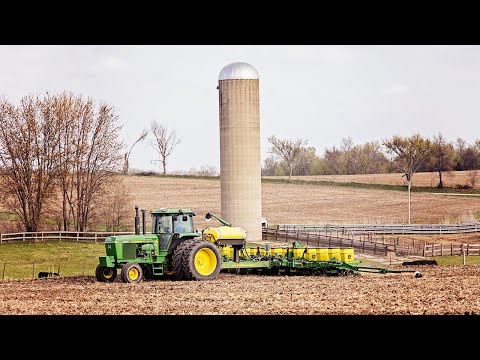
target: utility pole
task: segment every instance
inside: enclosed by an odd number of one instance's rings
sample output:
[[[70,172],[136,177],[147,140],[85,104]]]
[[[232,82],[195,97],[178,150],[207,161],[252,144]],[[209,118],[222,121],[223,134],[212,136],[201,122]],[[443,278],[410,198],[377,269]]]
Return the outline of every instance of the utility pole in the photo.
[[[406,173],[401,177],[406,177],[408,186],[408,224],[411,224],[411,178],[410,174]]]

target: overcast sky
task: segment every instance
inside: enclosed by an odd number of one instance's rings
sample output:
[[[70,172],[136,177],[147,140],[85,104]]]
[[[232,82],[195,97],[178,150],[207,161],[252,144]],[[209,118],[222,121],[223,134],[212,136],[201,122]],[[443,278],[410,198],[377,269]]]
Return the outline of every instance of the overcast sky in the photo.
[[[417,132],[429,138],[440,132],[450,141],[462,136],[469,144],[480,137],[480,46],[386,45],[333,46],[257,45],[247,46],[193,45],[66,46],[12,46],[0,45],[0,94],[16,104],[25,94],[69,91],[114,105],[122,127],[121,136],[128,150],[143,129],[149,129],[152,120],[164,123],[176,132],[181,141],[169,159],[166,171],[187,170],[205,165],[215,166],[219,170],[219,133],[217,80],[222,67],[232,62],[248,62],[258,70],[260,77],[260,121],[262,161],[269,155],[267,138],[272,135],[288,139],[303,138],[322,155],[325,148],[339,144],[342,137],[351,137],[355,144],[388,138],[395,134],[407,136]],[[159,171],[158,157],[147,140],[133,148],[130,158],[130,168]]]

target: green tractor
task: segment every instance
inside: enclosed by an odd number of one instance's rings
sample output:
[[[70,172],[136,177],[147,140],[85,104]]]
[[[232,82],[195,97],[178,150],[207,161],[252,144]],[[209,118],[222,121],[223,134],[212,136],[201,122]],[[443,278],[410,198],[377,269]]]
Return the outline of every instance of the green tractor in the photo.
[[[145,231],[145,216],[146,210],[142,210],[142,233],[140,233],[138,207],[135,207],[135,235],[117,236],[112,236],[105,239],[106,256],[99,257],[99,263],[96,269],[96,279],[101,282],[113,282],[117,277],[118,269],[121,273],[121,280],[126,283],[137,283],[145,279],[150,280],[164,278],[175,278],[179,280],[205,280],[214,279],[219,273],[221,269],[222,259],[219,248],[212,242],[202,239],[198,239],[201,235],[194,230],[193,218],[196,214],[189,209],[170,209],[162,208],[151,212],[152,220],[152,231],[147,235]]]

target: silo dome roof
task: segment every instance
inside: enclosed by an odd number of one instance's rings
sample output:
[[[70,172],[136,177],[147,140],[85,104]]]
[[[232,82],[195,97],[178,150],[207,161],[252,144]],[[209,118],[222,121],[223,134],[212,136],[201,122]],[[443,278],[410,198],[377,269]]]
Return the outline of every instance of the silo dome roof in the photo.
[[[257,70],[251,65],[247,63],[243,62],[235,62],[224,66],[219,75],[219,80],[240,79],[260,79]]]

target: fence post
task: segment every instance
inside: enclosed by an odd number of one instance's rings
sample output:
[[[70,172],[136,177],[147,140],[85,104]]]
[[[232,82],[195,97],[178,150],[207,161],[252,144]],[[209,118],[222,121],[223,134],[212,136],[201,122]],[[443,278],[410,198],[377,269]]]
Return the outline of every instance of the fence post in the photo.
[[[79,240],[79,232],[77,232],[77,243]]]
[[[426,250],[427,244],[425,241],[423,249],[423,257],[427,256],[426,255]]]
[[[95,243],[97,243],[97,235],[99,234],[95,233]],[[268,232],[267,234],[267,240],[268,238]]]
[[[441,256],[445,255],[443,253],[443,244],[441,244]]]
[[[320,240],[320,233],[318,233],[317,236],[317,246],[321,245],[319,244]]]
[[[278,226],[275,230],[275,241],[278,241]]]
[[[4,243],[3,242],[3,235],[4,234],[0,233],[0,244]]]
[[[22,233],[22,240],[25,241],[25,233]]]
[[[432,243],[432,256],[435,256],[435,243],[436,242]]]
[[[376,244],[377,244],[375,241],[374,246],[374,256],[376,253]]]
[[[453,255],[453,242],[451,245],[451,254],[449,255]]]
[[[464,255],[464,243],[462,243],[461,246],[461,255]]]
[[[366,252],[364,251],[365,245],[365,241],[363,241],[362,246],[362,253]]]
[[[307,240],[306,241],[308,246],[309,242],[309,232],[307,232]]]
[[[464,248],[462,252],[463,256],[463,265],[466,265],[466,263],[465,250]],[[463,248],[463,243],[462,246]],[[468,245],[467,246],[468,248]]]
[[[343,238],[340,238],[340,248],[342,248],[342,244]]]
[[[328,248],[329,247],[330,249],[331,236],[329,236]]]
[[[469,245],[467,242],[467,249],[466,252],[468,256],[469,254]]]

